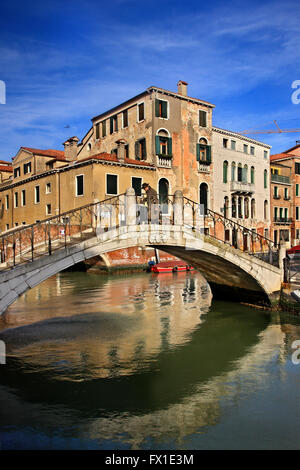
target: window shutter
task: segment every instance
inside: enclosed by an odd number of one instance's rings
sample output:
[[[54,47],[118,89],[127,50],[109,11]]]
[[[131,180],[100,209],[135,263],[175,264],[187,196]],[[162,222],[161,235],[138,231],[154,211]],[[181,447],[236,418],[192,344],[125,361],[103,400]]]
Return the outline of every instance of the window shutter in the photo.
[[[197,143],[196,148],[196,158],[199,163],[200,160],[200,145],[201,144]]]
[[[172,154],[172,138],[168,138],[167,149],[168,155],[171,156]]]
[[[155,99],[155,116],[158,117],[159,117],[159,100],[157,99]]]
[[[161,154],[160,153],[160,137],[157,135],[155,138],[156,154],[157,155]]]
[[[211,147],[212,146],[208,145],[206,147],[206,158],[208,163],[211,163]]]
[[[162,101],[162,116],[163,118],[167,118],[167,107],[168,103],[166,101]]]
[[[113,132],[113,119],[111,116],[110,121],[110,134],[114,133]]]
[[[144,137],[143,141],[142,150],[142,158],[145,159],[146,159],[146,140]]]

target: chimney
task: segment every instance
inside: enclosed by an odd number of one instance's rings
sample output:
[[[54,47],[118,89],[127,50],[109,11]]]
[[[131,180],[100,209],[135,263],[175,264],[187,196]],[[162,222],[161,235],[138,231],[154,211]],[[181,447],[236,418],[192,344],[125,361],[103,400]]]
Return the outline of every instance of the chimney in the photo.
[[[187,96],[187,87],[188,83],[184,81],[180,80],[177,84],[178,90],[178,94],[182,95],[183,96]]]
[[[117,145],[117,156],[119,161],[125,161],[125,147],[126,141],[124,139],[120,139],[116,141]]]
[[[77,145],[79,141],[79,139],[75,136],[68,139],[68,140],[64,142],[64,149],[65,159],[68,160],[73,161],[77,159]]]

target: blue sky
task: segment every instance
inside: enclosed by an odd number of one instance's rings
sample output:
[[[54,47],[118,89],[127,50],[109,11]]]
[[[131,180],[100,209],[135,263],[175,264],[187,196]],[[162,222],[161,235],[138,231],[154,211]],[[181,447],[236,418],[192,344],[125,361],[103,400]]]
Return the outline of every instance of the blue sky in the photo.
[[[274,120],[283,128],[300,128],[300,106],[292,103],[292,82],[300,79],[300,1],[213,1],[209,2],[169,0],[115,0],[29,1],[23,2],[2,0],[0,6],[0,79],[6,82],[6,104],[0,104],[0,159],[8,160],[15,155],[20,146],[63,149],[62,142],[75,134],[81,139],[91,126],[91,118],[137,94],[152,85],[175,91],[179,79],[189,82],[189,95],[212,102],[216,105],[213,121],[214,125],[235,131],[250,129],[275,129]],[[272,154],[290,148],[300,137],[300,133],[255,135],[253,137],[272,145]]]

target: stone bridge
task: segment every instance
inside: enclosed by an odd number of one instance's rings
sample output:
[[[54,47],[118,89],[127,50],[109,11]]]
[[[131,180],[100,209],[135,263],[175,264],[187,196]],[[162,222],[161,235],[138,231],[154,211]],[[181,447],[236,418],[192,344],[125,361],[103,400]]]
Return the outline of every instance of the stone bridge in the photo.
[[[276,254],[270,241],[255,233],[248,233],[252,238],[252,250],[244,251],[235,239],[235,246],[215,237],[222,226],[224,231],[228,224],[244,235],[249,230],[222,216],[203,209],[199,204],[185,199],[180,191],[176,192],[172,199],[159,206],[159,219],[155,210],[153,220],[142,220],[140,206],[138,206],[134,191],[131,187],[126,194],[100,202],[96,201],[92,204],[45,220],[27,227],[17,229],[0,237],[2,263],[0,267],[0,313],[4,312],[20,295],[52,276],[76,264],[97,256],[102,256],[111,251],[133,247],[154,247],[176,256],[192,265],[203,274],[209,283],[215,296],[221,293],[231,300],[254,302],[262,299],[268,302],[279,295],[283,278],[282,262],[284,255],[283,250],[279,247],[278,266],[271,264]]]

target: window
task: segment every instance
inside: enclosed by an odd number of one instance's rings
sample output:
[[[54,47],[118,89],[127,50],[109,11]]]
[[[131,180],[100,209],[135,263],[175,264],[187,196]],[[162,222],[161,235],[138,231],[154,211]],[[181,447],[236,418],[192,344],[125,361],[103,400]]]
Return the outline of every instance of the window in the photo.
[[[36,204],[40,202],[40,188],[39,186],[35,186],[35,202]]]
[[[296,206],[296,220],[299,220],[299,206]]]
[[[111,134],[118,131],[118,128],[117,115],[110,117],[110,134]]]
[[[244,153],[248,153],[248,145],[246,144],[244,144],[243,149]]]
[[[15,227],[18,227],[19,223],[18,225],[18,222],[15,222]]]
[[[137,118],[138,122],[143,121],[145,117],[144,116],[144,103],[139,103],[141,104],[138,104],[137,110],[138,114]]]
[[[235,180],[236,174],[235,176],[236,170],[236,166],[235,162],[232,162],[231,169],[231,181],[235,181]]]
[[[274,209],[274,220],[277,221],[278,215],[278,209],[276,206]]]
[[[264,170],[264,187],[266,190],[267,186],[267,170]]]
[[[200,110],[199,113],[199,126],[202,127],[207,127],[207,112],[202,110]]]
[[[267,238],[269,237],[269,230],[268,229],[264,229],[264,237]]]
[[[90,143],[88,143],[87,146],[88,151],[90,151],[92,148],[92,144]]]
[[[296,195],[298,198],[299,194],[299,184],[296,184]]]
[[[264,158],[267,159],[268,157],[268,152],[266,151],[264,151]]]
[[[106,120],[102,122],[102,137],[105,137],[106,135]]]
[[[46,183],[46,194],[50,194],[51,192],[51,183]]]
[[[268,219],[268,202],[266,199],[264,202],[264,218],[265,220]]]
[[[256,207],[255,200],[256,199],[252,199],[251,202],[251,217],[252,219],[255,218]]]
[[[250,172],[250,178],[251,184],[254,184],[255,182],[255,170],[253,166],[252,165]]]
[[[24,206],[26,205],[26,191],[24,190],[22,190],[21,195],[21,205]]]
[[[82,196],[84,193],[84,175],[77,175],[76,178],[76,196]]]
[[[211,162],[211,146],[209,145],[207,145],[207,143],[206,139],[203,138],[202,137],[197,145],[196,153],[197,151],[197,161],[202,164],[209,165]]]
[[[51,215],[51,204],[47,204],[46,207],[46,213],[47,215]]]
[[[250,149],[250,154],[253,155],[255,154],[255,147],[251,146]]]
[[[232,140],[231,141],[231,148],[232,150],[236,150],[236,141]]]
[[[172,138],[169,137],[169,132],[164,129],[160,129],[157,134],[156,137],[156,154],[159,155],[168,156],[172,156]]]
[[[227,183],[228,179],[228,163],[229,162],[225,161],[223,163],[223,183]]]
[[[146,139],[144,138],[135,142],[135,156],[136,160],[146,160]]]
[[[295,172],[296,174],[300,174],[300,163],[295,163]]]
[[[276,186],[274,186],[274,198],[276,198],[277,200],[278,196],[278,187]]]
[[[46,163],[46,169],[49,170],[53,169],[54,165],[54,163],[52,162],[48,162],[50,163]]]
[[[5,205],[6,209],[9,209],[9,197],[7,194],[5,197]]]
[[[155,116],[158,117],[166,119],[168,119],[168,101],[155,99]]]
[[[289,199],[288,192],[288,188],[284,188],[284,199],[287,200]]]
[[[224,138],[223,141],[223,148],[227,148],[228,146],[228,139]]]
[[[111,174],[107,174],[106,177],[106,194],[111,195],[117,195],[118,193],[118,175]]]
[[[243,180],[243,169],[241,164],[239,164],[237,170],[237,180],[238,182],[242,182]]]
[[[24,174],[27,174],[31,172],[31,162],[27,162],[29,163],[25,163],[23,167]]]
[[[111,150],[111,155],[113,155],[117,156],[118,154],[118,150],[119,149],[115,148]]]
[[[284,211],[284,217],[286,221],[288,218],[288,208],[285,208]]]
[[[18,206],[18,193],[14,193],[14,207],[17,208]]]
[[[6,224],[6,230],[9,230],[9,224]]]
[[[97,141],[100,137],[100,125],[98,122],[95,126],[95,135]]]
[[[141,189],[142,183],[142,178],[136,177],[132,177],[132,187],[134,188],[136,196],[141,196],[142,192],[142,187]]]
[[[15,178],[20,176],[20,167],[18,167],[14,169],[14,176]]]
[[[125,158],[129,158],[129,144],[126,144],[125,147]]]
[[[124,110],[122,114],[122,122],[123,126],[121,127],[125,128],[128,127],[128,110]]]

